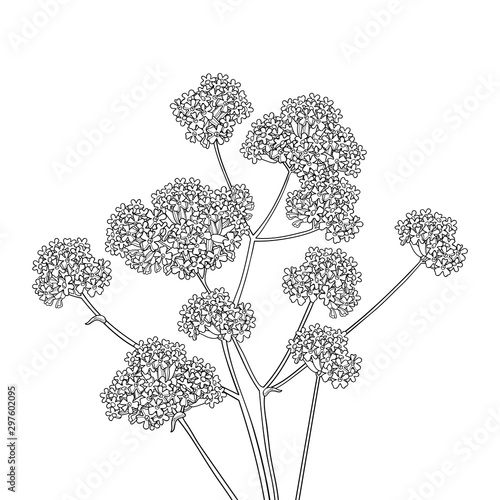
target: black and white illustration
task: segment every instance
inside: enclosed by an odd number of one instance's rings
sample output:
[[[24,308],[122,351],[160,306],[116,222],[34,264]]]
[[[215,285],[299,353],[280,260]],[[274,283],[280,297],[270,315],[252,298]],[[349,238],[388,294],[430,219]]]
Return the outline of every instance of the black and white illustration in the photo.
[[[4,328],[6,434],[4,491],[23,499],[168,498],[295,500],[318,498],[444,499],[495,498],[499,495],[500,425],[498,342],[495,326],[497,268],[494,264],[497,172],[498,92],[500,85],[494,5],[400,2],[347,4],[215,2],[84,5],[54,0],[37,4],[32,14],[23,17],[21,4],[6,4],[5,146],[2,232]],[[459,20],[472,26],[465,36]]]

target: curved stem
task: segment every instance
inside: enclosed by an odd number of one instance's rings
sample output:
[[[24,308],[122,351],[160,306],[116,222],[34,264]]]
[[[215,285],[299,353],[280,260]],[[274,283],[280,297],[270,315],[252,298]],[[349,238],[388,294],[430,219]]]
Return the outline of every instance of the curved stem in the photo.
[[[264,499],[269,500],[271,499],[268,481],[260,447],[255,430],[246,401],[241,389],[232,361],[227,341],[221,341],[224,355],[230,374],[239,396],[239,404],[250,441],[252,447],[253,453],[257,468],[260,483]]]
[[[273,389],[278,389],[287,383],[303,371],[307,366],[306,364],[303,364],[288,376],[278,383],[277,384],[273,384]]]
[[[270,442],[269,431],[266,408],[265,403],[265,397],[264,393],[260,390],[259,397],[259,401],[261,420],[263,432],[264,440],[264,447],[269,471],[270,471],[272,490],[273,488],[273,499],[278,500],[279,496],[277,481],[273,462],[271,449]]]
[[[80,295],[82,296],[74,296],[80,298],[89,309],[94,315],[94,317],[99,317],[99,322],[103,323],[111,332],[123,341],[132,347],[136,347],[137,343],[122,332],[108,321],[93,305],[85,294]]]
[[[223,162],[220,152],[219,146],[217,142],[214,142],[214,147],[218,161],[224,176],[226,182],[229,188],[232,189],[232,185],[229,177]]]
[[[399,282],[380,300],[368,311],[352,325],[347,329],[345,333],[348,334],[352,331],[358,326],[373,313],[382,305],[403,285],[419,268],[423,264],[424,260],[420,260]]]
[[[223,389],[224,393],[225,393],[232,398],[238,401],[240,400],[239,394],[236,392],[229,389],[225,387],[223,387]]]
[[[230,499],[234,500],[238,500],[236,496],[227,483],[199,442],[195,436],[193,432],[183,417],[178,421],[190,438],[203,458],[207,465]]]
[[[290,352],[287,348],[287,351],[282,360],[271,377],[270,378],[265,385],[265,388],[269,388],[273,383],[279,375],[290,357]],[[296,331],[301,330],[305,324],[310,314],[314,304],[314,302],[309,301],[303,316],[299,325]]]
[[[281,189],[271,209],[266,217],[255,233],[255,236],[258,237],[262,232],[265,228],[267,224],[272,217],[278,206],[284,194],[291,175],[291,171],[287,168],[287,174]]]
[[[253,235],[250,235],[250,239],[249,244],[246,255],[244,267],[241,275],[239,284],[233,300],[234,303],[237,304],[239,303],[245,286],[249,271],[251,262],[252,259],[256,241]]]
[[[254,385],[258,390],[262,389],[262,386],[258,381],[242,348],[240,344],[236,341],[235,340],[234,344],[242,362],[246,370]]]
[[[321,379],[317,375],[316,379],[311,406],[306,434],[306,437],[303,452],[298,481],[296,493],[295,500],[300,500],[304,478],[305,470],[307,461],[310,442],[315,413],[320,383]]]
[[[203,286],[207,292],[210,292],[210,289],[207,284],[206,280],[206,276],[203,276],[198,273],[196,274]],[[205,272],[206,274],[206,269]]]
[[[319,230],[319,228],[313,228],[315,227],[311,228],[311,229],[296,233],[293,233],[285,235],[275,237],[261,238],[257,238],[256,241],[259,242],[268,242],[279,241],[296,238],[310,234],[311,234]]]

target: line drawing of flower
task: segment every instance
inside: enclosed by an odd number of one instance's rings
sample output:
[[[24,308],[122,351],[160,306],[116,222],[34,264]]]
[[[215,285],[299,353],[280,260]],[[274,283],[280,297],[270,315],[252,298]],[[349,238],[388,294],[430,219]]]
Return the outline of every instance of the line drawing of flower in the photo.
[[[341,125],[342,114],[331,99],[314,94],[283,100],[279,114],[269,113],[253,122],[240,151],[252,164],[261,161],[282,165],[286,172],[283,184],[267,215],[254,231],[250,224],[255,203],[246,185],[232,185],[219,148],[233,137],[234,127],[250,116],[254,110],[239,82],[222,73],[202,76],[199,88],[184,93],[170,105],[176,121],[186,129],[185,138],[207,149],[213,147],[227,185],[215,190],[193,178],[178,178],[152,193],[149,208],[139,198],[119,205],[107,220],[105,251],[141,274],[162,273],[187,280],[197,278],[203,289],[190,297],[179,312],[178,330],[193,340],[209,339],[220,344],[230,379],[225,386],[211,364],[196,356],[189,358],[184,345],[156,337],[136,341],[114,325],[91,301],[111,283],[110,261],[93,256],[86,238],[54,239],[40,249],[32,267],[37,275],[33,288],[40,300],[59,309],[68,296],[82,301],[92,315],[85,325],[100,323],[132,349],[125,356],[126,367],[115,372],[110,384],[100,394],[109,421],[126,417],[129,422],[155,431],[169,421],[171,431],[181,426],[230,500],[238,499],[186,420],[191,409],[205,405],[212,408],[225,400],[232,400],[239,408],[250,443],[263,500],[280,500],[266,402],[270,394],[279,394],[287,384],[306,370],[316,374],[295,497],[301,499],[320,383],[329,383],[333,389],[346,389],[358,378],[362,365],[361,358],[347,349],[349,335],[372,315],[424,265],[438,276],[447,276],[462,269],[468,249],[456,242],[457,221],[429,209],[408,212],[396,225],[401,246],[409,245],[418,259],[411,269],[375,304],[344,330],[321,324],[307,325],[312,309],[319,302],[328,308],[331,321],[351,315],[361,299],[356,286],[362,281],[357,262],[339,247],[309,247],[301,264],[285,268],[281,286],[291,302],[305,307],[302,317],[286,347],[284,357],[265,383],[258,379],[242,343],[250,339],[257,324],[251,302],[242,301],[256,246],[300,238],[322,230],[329,245],[348,244],[364,224],[354,210],[361,193],[351,181],[361,173],[360,165],[367,153],[348,128]],[[246,243],[246,257],[234,295],[222,286],[210,287],[207,274],[234,260],[238,251]],[[295,228],[307,225],[303,231],[275,236],[262,235],[283,200],[287,217]],[[258,395],[258,416],[250,412],[249,392],[240,381],[243,369]],[[290,176],[297,176],[300,188],[287,193]],[[298,367],[286,377],[281,374],[291,358]]]
[[[455,238],[457,227],[456,221],[437,212],[433,212],[429,209],[422,209],[418,212],[415,210],[407,214],[405,219],[399,221],[396,227],[402,246],[409,244],[415,254],[422,258],[428,268],[432,269],[437,276],[441,275],[448,276],[453,272],[457,272],[462,266],[466,258],[467,250],[463,245],[456,243]]]

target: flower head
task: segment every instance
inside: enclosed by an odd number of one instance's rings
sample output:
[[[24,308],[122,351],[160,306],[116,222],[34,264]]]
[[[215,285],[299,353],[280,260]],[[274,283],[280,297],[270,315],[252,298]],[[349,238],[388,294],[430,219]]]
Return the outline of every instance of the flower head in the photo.
[[[357,188],[344,178],[340,177],[336,172],[332,173],[324,168],[301,177],[301,188],[288,194],[286,208],[288,217],[296,228],[304,223],[326,231],[326,239],[331,240],[335,243],[346,242],[353,238],[359,231],[363,224],[358,216],[354,215],[354,205],[358,201],[360,192]]]
[[[62,307],[64,299],[69,295],[80,296],[85,293],[92,297],[103,293],[105,286],[109,285],[111,278],[110,262],[103,259],[97,259],[90,253],[90,246],[86,239],[79,238],[75,239],[67,238],[62,240],[56,239],[43,246],[38,252],[38,257],[33,264],[33,269],[38,275],[33,286],[36,293],[47,306],[54,304],[57,308]]]
[[[157,429],[167,421],[183,415],[193,407],[206,404],[212,408],[223,400],[224,394],[220,381],[213,367],[199,358],[187,359],[184,346],[154,337],[140,343],[125,359],[128,365],[123,371],[118,371],[110,384],[101,394],[101,398],[107,409],[106,414],[110,420],[126,416],[131,424],[137,423],[150,430]]]
[[[301,185],[299,189],[288,194],[287,203],[287,217],[293,221],[293,225],[297,227],[304,223],[318,229],[325,230],[327,240],[331,240],[335,243],[352,239],[362,226],[362,222],[354,213],[353,205],[359,199],[359,191],[340,175],[356,177],[360,171],[360,164],[367,152],[356,142],[350,129],[342,126],[339,122],[342,116],[340,111],[329,98],[311,94],[283,101],[280,114],[270,113],[253,123],[241,148],[242,155],[255,163],[261,160],[273,163],[281,163],[298,176]]]
[[[294,172],[299,175],[325,167],[334,172],[338,172],[356,177],[360,171],[359,165],[367,153],[355,140],[351,130],[340,125],[339,121],[342,117],[339,109],[335,108],[333,101],[313,94],[283,101],[280,115],[269,114],[254,122],[241,149],[243,155],[255,163],[260,160],[284,163]]]
[[[355,287],[361,280],[361,273],[357,272],[357,264],[352,257],[348,257],[346,253],[338,249],[325,248],[311,247],[306,254],[304,263],[297,267],[291,267],[285,270],[283,281],[284,292],[289,295],[292,302],[297,302],[301,305],[308,301],[313,302],[320,299],[330,310],[330,316],[334,318],[338,315],[345,316],[358,304],[360,297]]]
[[[225,187],[215,190],[201,184],[199,180],[181,178],[167,185],[152,194],[153,209],[145,207],[140,200],[132,200],[128,205],[122,204],[108,220],[107,241],[106,248],[113,255],[119,255],[125,259],[127,265],[138,272],[146,274],[162,271],[166,274],[176,274],[182,279],[188,279],[203,271],[220,268],[223,262],[234,260],[236,250],[241,245],[242,237],[250,232],[248,223],[254,204],[248,189],[243,185],[237,185],[229,189]]]
[[[399,220],[396,228],[398,232],[401,245],[409,244],[415,254],[421,258],[429,269],[433,269],[436,275],[448,276],[453,271],[457,272],[461,268],[466,257],[467,249],[455,242],[455,235],[457,228],[456,221],[437,212],[433,212],[429,209],[409,212],[404,220]]]
[[[223,288],[193,296],[180,312],[181,319],[178,323],[179,331],[187,334],[196,341],[199,334],[209,338],[229,341],[233,339],[241,342],[246,338],[250,337],[251,331],[255,324],[254,314],[249,304],[242,303],[236,304],[232,301],[229,295]]]
[[[354,382],[359,375],[361,360],[358,356],[349,353],[347,347],[347,337],[342,330],[336,330],[327,326],[321,327],[318,323],[298,331],[294,337],[289,341],[288,348],[295,363],[305,363],[307,367],[325,382],[330,381],[335,389],[340,387],[345,389],[349,382]]]
[[[248,118],[253,109],[244,91],[240,89],[241,84],[225,75],[219,73],[216,77],[209,74],[202,77],[200,85],[196,90],[191,90],[175,100],[171,105],[176,121],[188,129],[185,136],[190,142],[201,144],[204,148],[208,148],[214,144],[222,144],[232,137],[235,124],[241,123],[243,119]]]

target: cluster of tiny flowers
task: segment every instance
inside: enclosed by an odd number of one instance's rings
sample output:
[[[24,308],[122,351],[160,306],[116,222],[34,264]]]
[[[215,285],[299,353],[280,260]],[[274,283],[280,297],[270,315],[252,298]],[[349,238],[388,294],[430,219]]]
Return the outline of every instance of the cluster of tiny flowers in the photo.
[[[254,122],[241,149],[242,154],[254,163],[261,160],[286,164],[291,171],[300,174],[309,172],[325,165],[330,171],[339,172],[356,177],[360,171],[360,164],[367,152],[355,140],[351,130],[340,125],[339,121],[342,117],[340,110],[335,107],[333,101],[310,93],[309,97],[303,96],[283,101],[280,115],[271,113]]]
[[[452,270],[456,272],[462,267],[466,257],[467,250],[463,245],[456,243],[455,238],[457,227],[456,221],[437,212],[433,213],[430,209],[423,209],[418,212],[414,211],[407,214],[405,219],[398,221],[396,228],[398,232],[401,245],[409,244],[414,252],[418,256],[425,262],[426,266],[434,271],[436,275],[450,276]]]
[[[307,367],[325,382],[330,382],[334,388],[346,388],[349,382],[355,382],[361,368],[361,358],[354,354],[349,353],[347,347],[347,338],[343,330],[335,330],[330,327],[317,324],[302,329],[297,332],[294,338],[289,341],[288,348],[295,363],[305,363]]]
[[[326,230],[325,235],[327,240],[335,243],[346,242],[352,239],[359,231],[363,224],[359,217],[354,214],[354,206],[359,198],[360,191],[346,179],[339,176],[337,172],[331,173],[324,168],[300,177],[301,188],[288,194],[286,206],[287,217],[291,220],[296,228],[305,223],[321,230]]]
[[[255,325],[254,313],[249,304],[242,303],[236,304],[231,300],[230,295],[221,287],[209,292],[205,292],[200,295],[194,295],[180,311],[181,319],[178,323],[179,331],[196,340],[199,334],[212,339],[229,341],[233,339],[239,342],[250,337],[252,329]]]
[[[285,293],[289,295],[291,301],[303,306],[307,301],[314,302],[319,299],[329,308],[331,317],[336,318],[338,314],[343,317],[350,313],[358,303],[360,298],[355,286],[361,281],[361,273],[357,272],[357,264],[352,257],[348,257],[346,253],[338,249],[325,248],[311,247],[305,256],[305,261],[298,267],[292,267],[285,269],[285,274],[283,280],[283,286]]]
[[[101,398],[107,409],[106,414],[110,421],[126,416],[131,424],[137,423],[150,430],[157,429],[167,421],[177,416],[181,416],[194,407],[206,404],[212,408],[223,400],[225,395],[218,376],[214,374],[215,369],[200,358],[187,359],[184,346],[154,337],[145,341],[140,341],[136,348],[124,358],[128,366],[122,371],[117,372],[110,385],[101,394]]]
[[[254,206],[252,198],[246,186],[240,185],[213,190],[208,186],[202,185],[199,180],[181,178],[152,194],[152,209],[144,206],[140,200],[133,200],[128,204],[119,205],[108,221],[106,250],[113,255],[118,255],[125,259],[127,265],[138,272],[146,274],[162,271],[166,274],[177,274],[180,279],[188,279],[205,270],[213,270],[221,267],[223,262],[234,260],[236,249],[241,245],[242,237],[250,232],[248,223]]]
[[[175,100],[171,105],[176,121],[188,128],[185,136],[190,142],[199,143],[205,148],[229,141],[233,134],[235,124],[240,123],[249,116],[253,109],[244,91],[240,89],[241,84],[221,73],[216,76],[208,74],[202,77],[200,85],[196,90],[191,90]]]
[[[33,262],[33,269],[38,275],[33,286],[36,293],[47,306],[54,305],[58,308],[62,307],[64,298],[71,295],[80,296],[85,293],[91,297],[103,293],[105,287],[109,285],[111,278],[110,262],[103,259],[97,259],[90,253],[90,246],[86,239],[79,238],[75,239],[68,238],[62,240],[56,239],[43,246],[38,252],[38,259]]]

